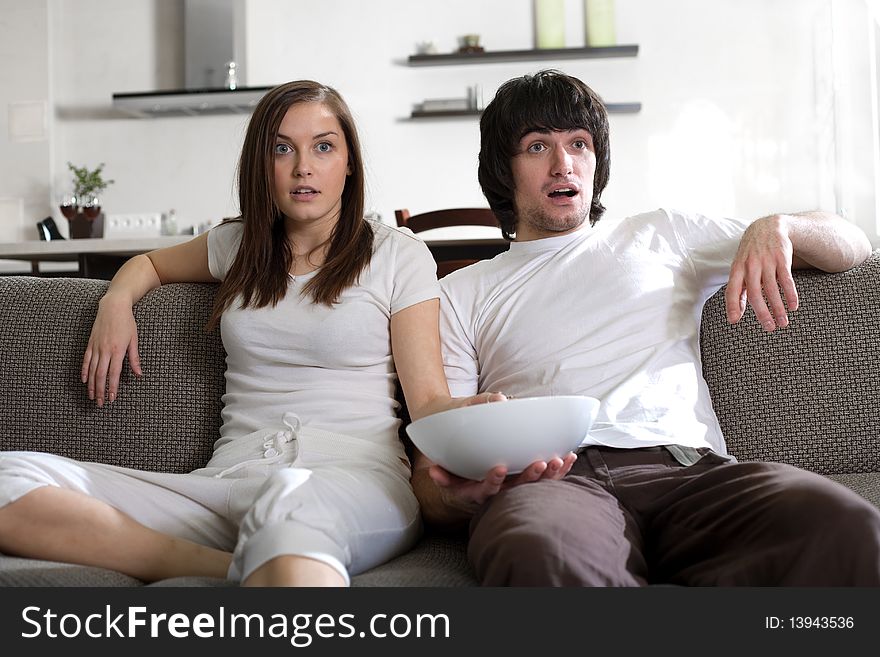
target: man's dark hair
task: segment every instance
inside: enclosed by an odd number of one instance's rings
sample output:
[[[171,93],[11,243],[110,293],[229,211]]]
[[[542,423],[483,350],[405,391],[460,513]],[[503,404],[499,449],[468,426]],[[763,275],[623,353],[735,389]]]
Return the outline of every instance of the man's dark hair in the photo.
[[[600,97],[580,80],[556,70],[544,70],[534,74],[511,79],[502,85],[484,111],[480,120],[481,146],[479,155],[478,178],[481,188],[498,220],[505,239],[512,239],[517,223],[511,162],[522,137],[530,132],[543,130],[562,131],[585,128],[592,137],[596,158],[596,163],[590,212],[590,225],[597,223],[606,209],[599,200],[609,180],[610,158],[609,129],[606,109]]]

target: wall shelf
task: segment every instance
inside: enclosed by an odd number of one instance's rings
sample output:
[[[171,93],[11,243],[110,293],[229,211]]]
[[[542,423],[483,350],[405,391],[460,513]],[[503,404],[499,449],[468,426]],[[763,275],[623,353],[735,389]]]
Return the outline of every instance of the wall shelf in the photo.
[[[411,66],[434,66],[468,64],[486,64],[498,62],[533,61],[537,60],[636,57],[640,46],[632,44],[611,46],[495,51],[463,52],[443,54],[419,54],[409,56],[407,63]],[[428,111],[418,108],[411,111],[410,120],[433,120],[478,117],[482,114],[482,110],[474,109],[441,109]],[[606,110],[612,114],[631,114],[640,112],[642,108],[641,102],[627,102],[623,103],[606,103]]]
[[[435,110],[431,111],[413,110],[409,118],[416,119],[448,118],[465,117],[473,117],[480,116],[483,112],[480,110]]]
[[[482,114],[482,110],[437,110],[431,111],[413,110],[410,116],[411,119],[436,119],[466,117],[477,117]],[[606,104],[606,110],[611,114],[621,113],[622,114],[637,113],[641,110],[642,106],[640,102],[629,102],[627,103],[610,103]]]
[[[498,62],[506,62],[557,59],[610,58],[623,57],[635,57],[638,53],[639,45],[618,45],[614,46],[566,48],[552,49],[538,49],[452,53],[444,54],[417,54],[408,56],[408,66],[428,66],[470,64],[482,64]]]

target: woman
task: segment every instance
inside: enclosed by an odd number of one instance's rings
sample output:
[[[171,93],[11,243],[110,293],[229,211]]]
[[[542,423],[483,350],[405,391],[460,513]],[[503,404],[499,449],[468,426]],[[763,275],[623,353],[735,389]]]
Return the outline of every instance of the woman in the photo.
[[[409,483],[410,467],[397,436],[395,373],[399,378],[413,419],[466,402],[449,398],[439,354],[437,283],[434,263],[425,245],[407,232],[364,220],[364,173],[358,136],[349,109],[335,90],[311,81],[297,81],[270,90],[256,108],[247,131],[239,165],[240,216],[184,244],[134,257],[120,269],[101,301],[82,365],[82,379],[98,406],[115,401],[124,356],[137,376],[141,374],[132,304],[163,283],[221,281],[210,325],[219,323],[228,358],[221,434],[209,465],[191,474],[151,473],[33,453],[5,453],[0,460],[0,552],[112,568],[147,581],[189,574],[237,578],[247,585],[346,585],[350,574],[366,570],[410,548],[420,529],[419,508]]]

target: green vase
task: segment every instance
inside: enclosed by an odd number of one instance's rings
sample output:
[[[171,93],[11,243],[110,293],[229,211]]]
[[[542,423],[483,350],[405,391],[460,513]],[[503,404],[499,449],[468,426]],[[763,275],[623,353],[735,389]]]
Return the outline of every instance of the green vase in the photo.
[[[536,47],[541,49],[565,48],[565,0],[534,0]]]
[[[585,36],[586,45],[592,47],[610,46],[616,44],[614,0],[584,0]]]

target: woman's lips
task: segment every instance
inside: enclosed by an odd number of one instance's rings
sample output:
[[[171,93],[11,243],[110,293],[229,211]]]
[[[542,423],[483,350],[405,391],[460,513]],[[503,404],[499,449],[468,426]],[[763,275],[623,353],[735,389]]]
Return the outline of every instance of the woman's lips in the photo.
[[[300,187],[291,191],[289,195],[294,201],[307,201],[316,198],[321,192],[310,187]]]

